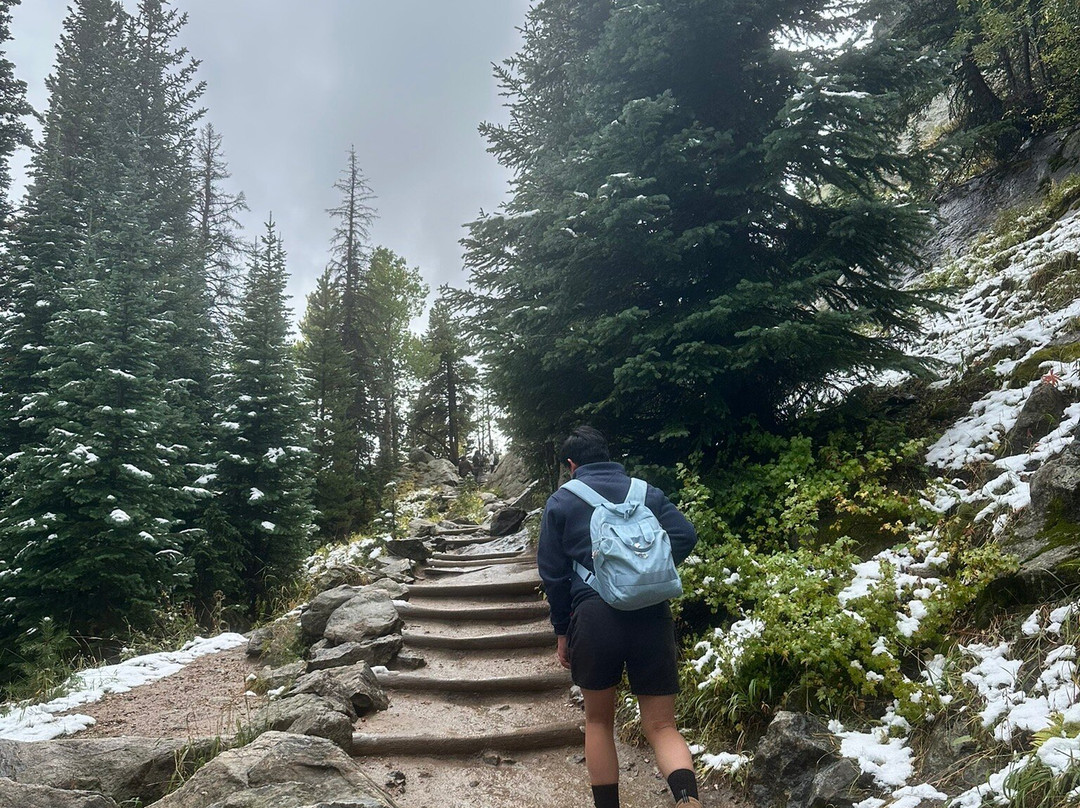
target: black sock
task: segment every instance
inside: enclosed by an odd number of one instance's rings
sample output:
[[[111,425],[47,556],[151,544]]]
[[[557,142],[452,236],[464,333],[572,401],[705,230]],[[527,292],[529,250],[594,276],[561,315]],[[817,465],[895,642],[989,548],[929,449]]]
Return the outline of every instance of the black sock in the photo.
[[[596,808],[619,808],[618,783],[606,785],[593,785],[592,788],[593,797]]]
[[[699,795],[694,771],[689,769],[679,769],[674,771],[668,776],[667,781],[670,789],[677,803],[681,800],[688,798],[698,799]]]

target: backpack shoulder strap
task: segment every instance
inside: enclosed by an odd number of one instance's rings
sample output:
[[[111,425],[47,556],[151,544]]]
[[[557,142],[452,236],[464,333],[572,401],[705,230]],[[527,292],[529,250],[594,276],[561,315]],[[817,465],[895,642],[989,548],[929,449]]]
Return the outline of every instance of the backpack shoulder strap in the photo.
[[[565,483],[562,487],[586,502],[590,505],[595,508],[605,504],[609,504],[609,501],[603,497],[582,481],[576,479],[572,479]]]
[[[627,504],[644,504],[647,493],[647,485],[645,481],[637,478],[632,478],[630,486],[624,502]]]

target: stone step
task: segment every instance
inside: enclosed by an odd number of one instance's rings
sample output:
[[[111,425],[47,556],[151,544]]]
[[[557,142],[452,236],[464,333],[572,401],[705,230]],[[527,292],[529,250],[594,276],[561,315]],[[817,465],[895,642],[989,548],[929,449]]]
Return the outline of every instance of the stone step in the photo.
[[[449,528],[437,527],[434,532],[435,537],[453,536],[457,536],[475,534],[482,530],[481,526],[478,525],[474,526],[462,526],[454,528]],[[491,537],[485,531],[484,540],[490,540]]]
[[[436,536],[442,539],[442,545],[446,548],[451,549],[468,547],[468,546],[486,543],[492,541],[492,537],[488,534],[476,535],[460,538],[443,538],[446,534],[437,533]]]
[[[422,606],[403,601],[394,602],[400,616],[409,619],[421,619],[441,621],[521,621],[537,619],[550,613],[547,601],[538,600],[526,602],[485,606],[452,607]]]
[[[474,636],[451,636],[408,631],[403,632],[403,639],[407,645],[417,648],[437,648],[453,650],[483,650],[525,648],[542,648],[551,647],[556,644],[556,636],[549,630],[539,631],[515,632]]]
[[[379,684],[388,689],[416,691],[487,693],[506,693],[539,692],[572,686],[568,671],[556,671],[525,676],[509,676],[485,678],[472,677],[462,678],[441,677],[437,678],[420,674],[380,670],[375,673]]]
[[[466,575],[459,576],[451,583],[413,584],[409,589],[410,599],[454,598],[464,596],[478,598],[489,598],[499,596],[506,596],[536,594],[542,582],[533,570],[529,573],[515,578],[491,579],[474,578],[466,580]]]
[[[578,722],[559,722],[507,731],[480,735],[450,736],[381,733],[377,734],[354,733],[351,753],[355,756],[398,755],[434,756],[445,755],[468,755],[488,751],[524,751],[582,744],[584,736]]]
[[[431,553],[430,560],[451,561],[458,562],[463,560],[476,561],[487,561],[501,559],[516,559],[522,556],[523,551],[501,551],[497,552],[468,554],[437,552]]]
[[[432,558],[425,569],[429,570],[436,568],[456,569],[466,567],[491,566],[525,563],[535,563],[535,556],[527,556],[520,554],[515,554],[511,557],[486,559],[460,555],[454,555],[450,558]]]

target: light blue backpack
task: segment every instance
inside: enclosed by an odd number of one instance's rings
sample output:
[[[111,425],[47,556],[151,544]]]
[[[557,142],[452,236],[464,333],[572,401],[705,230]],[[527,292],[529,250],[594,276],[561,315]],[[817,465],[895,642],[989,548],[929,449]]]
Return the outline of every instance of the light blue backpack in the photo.
[[[611,503],[580,480],[573,479],[561,486],[593,507],[590,529],[594,573],[575,561],[574,569],[584,582],[597,591],[605,602],[619,610],[633,610],[656,604],[682,594],[682,586],[672,556],[669,537],[645,502],[647,487],[644,481],[634,478],[624,502],[620,504]]]

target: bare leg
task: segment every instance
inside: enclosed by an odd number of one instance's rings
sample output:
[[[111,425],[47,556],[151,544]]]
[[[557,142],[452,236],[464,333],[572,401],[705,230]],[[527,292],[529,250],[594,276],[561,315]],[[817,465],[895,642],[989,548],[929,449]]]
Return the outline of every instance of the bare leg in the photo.
[[[582,689],[585,705],[585,751],[586,763],[592,785],[607,785],[617,783],[619,778],[618,762],[614,739],[615,687],[604,690],[592,690]]]
[[[642,727],[646,737],[653,749],[658,767],[665,778],[678,769],[693,769],[694,765],[687,745],[677,728],[675,720],[675,696],[638,696]],[[589,703],[586,699],[586,710]]]

